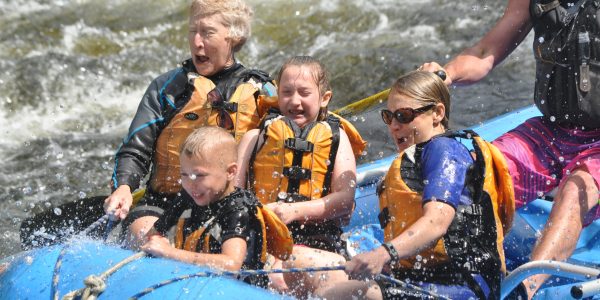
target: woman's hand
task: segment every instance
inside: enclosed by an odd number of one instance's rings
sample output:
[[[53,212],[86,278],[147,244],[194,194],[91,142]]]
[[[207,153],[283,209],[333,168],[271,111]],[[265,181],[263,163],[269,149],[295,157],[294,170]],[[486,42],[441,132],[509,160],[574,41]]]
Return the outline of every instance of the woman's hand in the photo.
[[[299,214],[297,209],[295,208],[293,204],[289,203],[279,202],[274,202],[266,205],[265,206],[276,214],[284,224],[288,224],[292,222],[297,220]]]
[[[354,278],[359,279],[371,278],[381,273],[384,267],[391,259],[389,254],[383,247],[379,247],[374,250],[369,252],[362,253],[355,256],[349,261],[345,265],[345,270],[347,274]]]
[[[105,213],[109,215],[112,220],[121,219],[125,219],[133,203],[133,199],[130,187],[127,185],[120,185],[106,200],[105,198],[104,207]]]
[[[170,244],[169,240],[165,237],[157,233],[153,234],[147,235],[147,242],[141,246],[141,250],[147,253],[157,257],[167,257],[170,250],[174,249]]]

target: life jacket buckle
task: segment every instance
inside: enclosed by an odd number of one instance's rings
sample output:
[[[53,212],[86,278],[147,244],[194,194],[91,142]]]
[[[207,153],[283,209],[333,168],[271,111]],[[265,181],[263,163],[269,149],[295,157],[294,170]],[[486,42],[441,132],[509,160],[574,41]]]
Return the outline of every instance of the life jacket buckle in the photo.
[[[533,5],[533,11],[534,15],[538,18],[540,17],[547,12],[559,6],[560,4],[559,0],[555,0],[548,3],[537,3]]]
[[[578,33],[578,52],[580,65],[579,68],[579,89],[583,92],[589,92],[591,88],[590,83],[589,71],[590,49],[590,39],[588,31],[584,31]]]
[[[591,88],[590,86],[589,69],[589,65],[585,64],[581,64],[579,68],[580,76],[579,85],[579,89],[583,92],[589,92]]]
[[[278,196],[279,200],[288,203],[293,203],[309,201],[311,199],[307,197],[306,196],[295,193],[285,195],[288,197],[281,199],[278,194]]]
[[[298,151],[307,152],[313,152],[314,146],[314,144],[310,142],[300,138],[289,138],[285,140],[284,145],[286,148]]]
[[[309,169],[302,168],[298,166],[293,166],[291,167],[287,167],[283,169],[283,175],[293,180],[307,180],[311,178],[311,170]]]

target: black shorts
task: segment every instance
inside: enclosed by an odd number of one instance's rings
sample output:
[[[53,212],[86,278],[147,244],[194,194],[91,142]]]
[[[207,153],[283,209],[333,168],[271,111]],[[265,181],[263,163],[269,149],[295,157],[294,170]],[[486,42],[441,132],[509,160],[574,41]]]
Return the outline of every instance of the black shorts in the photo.
[[[177,198],[185,197],[184,195],[172,194],[167,194],[157,193],[147,189],[146,193],[130,211],[129,213],[122,223],[123,228],[126,228],[139,218],[149,216],[159,217],[163,215],[164,211],[172,207],[175,202],[181,200]]]

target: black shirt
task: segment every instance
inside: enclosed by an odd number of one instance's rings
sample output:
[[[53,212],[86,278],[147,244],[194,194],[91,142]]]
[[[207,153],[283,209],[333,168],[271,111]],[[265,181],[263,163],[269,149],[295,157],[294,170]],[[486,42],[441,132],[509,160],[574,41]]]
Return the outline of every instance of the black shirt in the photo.
[[[262,226],[256,215],[259,203],[254,194],[246,190],[236,188],[235,191],[221,199],[206,206],[197,206],[190,197],[182,197],[182,203],[173,206],[168,210],[155,222],[154,228],[163,235],[176,224],[181,212],[187,208],[191,208],[190,217],[184,219],[183,236],[185,237],[203,226],[212,218],[197,244],[196,251],[202,253],[205,239],[209,234],[209,246],[208,253],[218,254],[222,252],[222,245],[226,240],[237,237],[244,239],[247,243],[247,254],[241,269],[261,269],[265,266],[261,260],[263,238],[262,237]],[[260,285],[255,278],[248,278],[247,282]]]

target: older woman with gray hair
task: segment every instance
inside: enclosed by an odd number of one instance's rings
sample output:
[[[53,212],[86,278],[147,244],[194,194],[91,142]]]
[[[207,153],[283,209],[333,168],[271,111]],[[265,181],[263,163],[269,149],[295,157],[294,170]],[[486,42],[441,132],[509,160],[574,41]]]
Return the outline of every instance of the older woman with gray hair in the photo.
[[[136,248],[143,242],[143,237],[165,210],[179,204],[188,202],[180,199],[189,197],[181,187],[180,181],[179,150],[182,143],[194,129],[204,126],[219,126],[231,133],[238,141],[245,132],[258,126],[259,121],[268,108],[269,99],[276,94],[272,80],[267,73],[259,70],[248,69],[235,60],[234,54],[240,50],[250,36],[253,10],[243,0],[193,0],[190,9],[188,39],[191,57],[183,62],[181,66],[157,77],[150,84],[141,101],[128,133],[116,153],[114,170],[111,183],[114,192],[105,200],[104,209],[113,219],[124,219],[123,227],[128,229],[127,239],[129,247]],[[132,209],[132,192],[138,188],[141,181],[149,174],[145,195]]]

